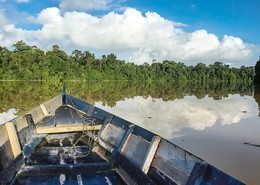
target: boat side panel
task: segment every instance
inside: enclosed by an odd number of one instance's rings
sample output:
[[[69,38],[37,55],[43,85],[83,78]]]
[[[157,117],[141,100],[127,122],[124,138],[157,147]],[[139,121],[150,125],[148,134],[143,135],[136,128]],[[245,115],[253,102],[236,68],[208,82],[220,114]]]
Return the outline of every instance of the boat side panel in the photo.
[[[40,106],[38,106],[36,107],[30,111],[30,115],[31,114],[35,124],[36,124],[44,118],[45,116]]]
[[[136,167],[132,162],[119,152],[115,150],[114,152],[113,150],[112,157],[113,159],[116,163],[118,165],[125,171],[129,174],[129,176],[133,178],[136,183],[137,181],[137,184],[148,184],[152,185],[155,184],[147,175],[143,173],[141,169],[137,168]]]
[[[36,107],[29,112],[32,116],[34,123],[37,124],[44,118],[47,116],[51,115],[55,113],[56,109],[62,105],[61,95],[58,95],[52,99]]]
[[[156,169],[158,171],[157,175],[159,176],[155,178],[159,179],[161,175],[159,174],[163,174],[177,184],[186,184],[187,181],[194,166],[196,162],[200,162],[201,160],[195,156],[178,147],[167,141],[163,139],[162,139],[156,153],[152,163],[152,167]],[[155,173],[152,174],[156,177]]]
[[[69,95],[66,95],[67,100],[67,104],[71,105],[71,106],[76,108],[84,112],[87,112],[90,107],[92,107],[92,105],[81,100]]]
[[[8,135],[6,129],[4,125],[0,125],[0,146],[2,146],[8,139]]]
[[[46,109],[49,114],[54,114],[56,109],[62,105],[62,99],[61,95],[59,95],[50,100],[42,104],[44,105]]]
[[[146,140],[139,136],[134,136],[136,135],[131,134],[125,145],[122,149],[121,151],[123,154],[125,156],[131,161],[139,168],[141,168],[142,165],[148,150],[149,146],[150,143],[146,141]]]
[[[35,127],[33,121],[31,119],[32,119],[31,115],[26,115],[29,116],[28,119],[29,120],[33,122],[30,123],[30,127],[25,116],[18,117],[18,118],[14,120],[14,122],[17,127],[18,128],[18,125],[22,125],[24,126],[20,126],[21,130],[18,129],[17,132],[17,136],[18,136],[21,147],[24,148],[30,141],[35,133]]]
[[[203,185],[243,185],[245,184],[236,179],[228,175],[211,165],[204,162],[197,162],[194,167],[186,185],[192,185],[196,184]]]
[[[125,130],[122,129],[111,124],[107,124],[102,132],[100,136],[101,137],[103,141],[107,142],[113,146],[117,148],[118,148],[119,145],[125,133]]]
[[[196,162],[200,162],[202,160],[184,150],[163,139],[161,142],[156,154],[159,158],[161,158],[167,162],[172,163],[177,168],[182,171],[186,173],[186,174],[190,174]]]
[[[7,168],[12,162],[14,159],[14,157],[12,151],[11,145],[9,140],[7,140],[0,148],[0,154],[1,152],[0,159],[0,172],[1,172]]]
[[[20,116],[11,121],[16,125],[17,131],[18,132],[19,132],[23,129],[29,126],[28,125],[26,118],[24,116]]]

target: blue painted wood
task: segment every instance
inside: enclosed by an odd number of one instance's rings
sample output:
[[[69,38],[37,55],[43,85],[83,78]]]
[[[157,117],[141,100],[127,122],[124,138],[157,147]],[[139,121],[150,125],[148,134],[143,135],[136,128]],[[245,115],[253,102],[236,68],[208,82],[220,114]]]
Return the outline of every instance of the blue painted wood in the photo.
[[[46,134],[40,134],[42,135],[38,135],[38,137],[32,139],[30,143],[26,145],[23,149],[23,153],[25,157],[28,157],[34,150],[37,146],[46,136]]]
[[[155,135],[155,134],[141,127],[137,126],[136,126],[133,132],[134,135],[139,136],[140,136],[150,142],[152,141],[152,139]]]
[[[118,166],[122,167],[131,177],[132,178],[138,183],[136,184],[154,185],[156,184],[147,176],[147,175],[143,173],[141,169],[138,168],[119,152],[115,150],[114,150],[112,154],[112,158]]]
[[[135,125],[131,124],[133,125],[129,125],[129,126],[122,139],[120,142],[119,146],[118,147],[118,151],[122,151],[121,150],[129,135],[134,131]]]
[[[148,172],[148,176],[157,184],[164,185],[178,185],[174,182],[163,173],[161,172],[157,169],[151,166]]]
[[[216,168],[211,165],[204,163],[196,163],[192,171],[189,179],[188,180],[187,185],[243,185],[245,184],[236,179],[230,176]]]

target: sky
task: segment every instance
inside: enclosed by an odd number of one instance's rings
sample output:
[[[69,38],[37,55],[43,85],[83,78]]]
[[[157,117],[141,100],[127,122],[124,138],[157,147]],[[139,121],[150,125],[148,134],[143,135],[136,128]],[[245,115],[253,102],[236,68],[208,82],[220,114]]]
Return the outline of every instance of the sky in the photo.
[[[20,40],[24,40],[29,45],[34,45],[46,51],[51,49],[54,44],[60,45],[58,46],[69,54],[76,49],[93,52],[97,58],[105,54],[114,53],[120,59],[142,65],[145,61],[151,64],[154,59],[158,62],[165,60],[173,60],[177,62],[182,62],[188,65],[194,65],[199,62],[208,64],[212,64],[217,61],[237,67],[242,65],[249,66],[254,66],[260,55],[260,21],[259,0],[188,0],[151,0],[147,1],[127,0],[0,0],[0,46],[5,46],[11,49],[13,44]]]

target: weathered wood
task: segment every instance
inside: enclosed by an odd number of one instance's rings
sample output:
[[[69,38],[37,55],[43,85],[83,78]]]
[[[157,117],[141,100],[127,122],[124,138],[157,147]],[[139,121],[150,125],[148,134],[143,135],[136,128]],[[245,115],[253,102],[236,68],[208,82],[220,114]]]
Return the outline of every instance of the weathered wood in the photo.
[[[42,135],[38,135],[36,138],[32,138],[31,142],[29,144],[24,147],[23,152],[25,157],[29,156],[34,150],[39,143],[46,137],[46,134],[40,134]]]
[[[118,166],[119,166],[133,178],[137,183],[138,184],[147,184],[151,185],[155,184],[147,175],[143,173],[141,169],[140,169],[136,166],[124,156],[119,152],[115,150],[112,155],[112,157]]]
[[[211,165],[203,162],[201,163],[197,163],[195,164],[190,177],[187,183],[187,185],[191,185],[196,184],[204,185],[208,184],[213,185],[217,185],[221,184],[228,185],[245,185],[245,184],[234,178],[230,176]]]
[[[49,114],[47,110],[44,105],[45,104],[40,104],[40,107],[44,116],[49,116]]]
[[[37,126],[36,131],[38,134],[59,133],[73,132],[86,130],[99,130],[101,127],[101,125],[95,125],[95,126],[80,124],[75,125],[67,124],[69,125],[55,126],[51,126],[47,127]]]
[[[26,166],[22,167],[19,173],[20,176],[28,176],[47,175],[66,174],[77,174],[92,171],[103,171],[110,170],[114,168],[114,164],[111,162],[101,162],[97,163],[93,163],[77,164],[70,164],[50,165],[34,165]]]
[[[9,165],[13,162],[14,158],[12,151],[11,145],[9,140],[8,140],[1,146],[0,147],[0,172],[4,171]]]
[[[24,154],[20,153],[7,169],[3,171],[0,175],[0,184],[3,185],[9,184],[16,174],[17,172],[21,167],[24,163],[24,160],[23,155]]]
[[[42,111],[40,106],[38,106],[36,107],[29,112],[31,114],[35,124],[37,124],[45,117]]]
[[[120,142],[119,146],[118,147],[118,151],[122,151],[130,137],[130,136],[133,131],[135,127],[135,125],[134,124],[130,124],[128,127],[128,128]]]
[[[199,184],[201,183],[206,172],[208,167],[208,164],[206,163],[196,163],[194,166],[194,167],[188,180],[186,184],[187,185]]]
[[[42,104],[44,105],[46,109],[49,114],[54,114],[56,109],[61,106],[62,106],[62,99],[61,95],[59,95],[55,97],[44,103]]]
[[[189,174],[187,174],[179,169],[171,163],[157,156],[155,156],[154,160],[153,158],[152,166],[159,170],[161,172],[170,179],[177,184],[181,185],[186,184],[187,181],[189,177]]]
[[[124,181],[127,185],[137,185],[137,184],[134,180],[124,169],[119,166],[117,170],[117,171],[120,176]]]
[[[8,142],[8,135],[6,129],[7,128],[3,125],[0,125],[0,146],[2,146],[7,140]]]
[[[138,167],[141,168],[150,143],[142,138],[142,137],[131,134],[127,142],[126,143],[125,147],[122,148],[122,152],[124,156],[125,156],[131,161]]]
[[[164,139],[161,139],[161,141],[156,153],[156,156],[162,159],[168,163],[174,166],[178,169],[186,174],[190,174],[196,162],[201,162],[202,160],[186,151],[179,147],[175,145]]]
[[[148,175],[156,184],[165,185],[179,185],[172,181],[172,179],[171,179],[159,170],[155,168],[152,165],[149,170]]]
[[[158,136],[154,136],[150,144],[149,148],[145,157],[144,163],[143,163],[142,167],[142,171],[146,174],[147,174],[151,165],[151,164],[156,152],[161,140],[162,139]]]
[[[11,121],[15,124],[17,131],[18,132],[19,132],[23,129],[27,127],[28,127],[28,123],[26,117],[24,116],[18,116],[18,117]]]
[[[12,150],[14,157],[18,156],[21,152],[21,149],[17,134],[16,127],[15,129],[14,123],[10,122],[9,122],[5,124],[6,128],[9,138],[11,144]]]
[[[105,128],[102,132],[100,137],[101,137],[102,140],[117,148],[119,146],[120,142],[122,139],[124,135],[125,131],[126,130],[124,130],[119,127],[114,126],[116,125],[111,124],[107,124]]]

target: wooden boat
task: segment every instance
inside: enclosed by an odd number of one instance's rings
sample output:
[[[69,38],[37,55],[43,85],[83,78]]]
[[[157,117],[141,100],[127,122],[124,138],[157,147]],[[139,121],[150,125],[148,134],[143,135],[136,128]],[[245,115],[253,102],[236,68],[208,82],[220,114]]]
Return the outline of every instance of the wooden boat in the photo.
[[[29,112],[25,116],[20,116],[0,126],[0,185],[11,184],[19,185],[24,184],[30,185],[33,184],[94,184],[155,184],[220,185],[241,185],[243,183],[181,148],[157,135],[123,119],[111,114],[66,93],[64,88],[62,94],[40,105]]]

